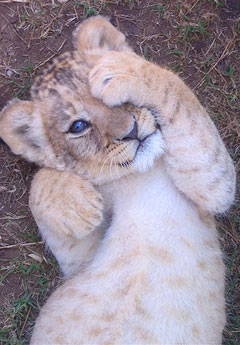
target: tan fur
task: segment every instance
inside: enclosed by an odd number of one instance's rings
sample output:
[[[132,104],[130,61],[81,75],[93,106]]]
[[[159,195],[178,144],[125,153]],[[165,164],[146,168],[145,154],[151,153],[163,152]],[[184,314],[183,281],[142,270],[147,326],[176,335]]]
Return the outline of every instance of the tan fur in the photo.
[[[57,258],[65,276],[69,276],[79,268],[95,249],[99,239],[102,235],[102,231],[92,231],[101,223],[103,206],[101,198],[95,187],[89,181],[97,185],[125,175],[135,168],[128,167],[135,156],[138,145],[137,141],[133,140],[126,141],[120,140],[131,131],[135,122],[138,126],[138,138],[144,138],[156,131],[156,123],[150,111],[144,108],[140,109],[128,104],[116,109],[110,109],[91,95],[88,83],[88,75],[91,68],[103,54],[111,49],[124,50],[130,51],[123,34],[119,33],[108,21],[100,17],[93,20],[89,19],[79,26],[74,33],[74,44],[77,50],[72,52],[67,52],[56,58],[37,78],[31,90],[32,100],[28,101],[13,100],[2,110],[0,118],[0,136],[10,147],[15,154],[21,155],[27,159],[50,169],[43,169],[34,177],[30,194],[30,207],[41,232],[49,247]],[[81,119],[91,122],[91,128],[82,135],[73,135],[67,132],[71,124],[77,119]],[[92,34],[100,22],[104,25],[91,40]],[[82,261],[79,257],[78,252],[82,253]],[[77,262],[73,259],[77,254]],[[80,240],[85,237],[85,242]]]
[[[107,344],[220,344],[225,321],[224,304],[224,269],[212,214],[225,211],[233,200],[235,184],[235,174],[232,162],[211,120],[189,88],[172,72],[150,63],[132,53],[123,36],[102,17],[96,17],[81,24],[74,34],[74,39],[76,51],[63,54],[37,79],[32,89],[32,100],[28,102],[13,101],[2,113],[0,120],[0,134],[15,152],[45,167],[34,177],[30,197],[30,206],[44,238],[57,258],[65,276],[76,275],[63,284],[51,297],[42,310],[31,341],[32,345]],[[91,122],[91,127],[79,135],[72,135],[67,131],[76,118]],[[137,124],[137,136],[129,140],[128,136],[134,128]]]
[[[170,71],[148,62],[131,52],[110,52],[100,59],[89,75],[92,94],[109,106],[114,106],[129,102],[137,106],[146,106],[156,111],[156,119],[160,123],[166,146],[167,153],[164,157],[167,170],[177,187],[183,192],[203,210],[213,213],[224,212],[232,202],[235,190],[235,170],[230,157],[211,119],[196,97],[180,78]]]

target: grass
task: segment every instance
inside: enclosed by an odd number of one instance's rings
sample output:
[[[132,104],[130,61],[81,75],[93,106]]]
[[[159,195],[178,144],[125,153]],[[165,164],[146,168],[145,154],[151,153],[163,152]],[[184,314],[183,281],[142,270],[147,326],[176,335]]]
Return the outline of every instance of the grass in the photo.
[[[45,259],[41,263],[36,260],[36,258],[41,258],[41,254],[29,254],[26,256],[23,249],[20,254],[16,258],[12,260],[10,265],[3,265],[1,269],[1,275],[0,286],[6,283],[9,276],[16,276],[21,285],[17,288],[21,291],[16,298],[13,294],[0,308],[0,314],[4,315],[3,326],[0,332],[0,339],[2,344],[24,344],[27,339],[29,339],[30,331],[33,327],[33,323],[39,308],[39,304],[45,297],[56,283],[56,277],[57,269],[55,259],[51,258]],[[49,265],[52,269],[50,274],[48,273]],[[27,323],[27,332],[25,329]]]
[[[200,35],[203,39],[207,34],[207,25],[205,22],[201,22],[189,24],[183,25],[179,25],[178,28],[179,31],[183,38],[183,39],[187,39],[192,40],[197,39]],[[189,19],[187,16],[183,16],[183,18],[188,20]]]
[[[79,21],[92,15],[101,14],[112,17],[114,24],[125,33],[135,50],[149,60],[165,65],[177,72],[194,91],[208,111],[218,128],[235,163],[236,169],[239,173],[239,150],[240,123],[239,119],[240,99],[239,91],[240,87],[239,64],[240,24],[237,11],[227,7],[228,1],[211,0],[181,1],[107,0],[109,1],[91,0],[82,1],[70,0],[64,4],[54,1],[32,0],[28,3],[0,4],[0,16],[2,23],[0,54],[0,90],[2,107],[11,97],[29,98],[29,89],[36,74],[55,56],[70,48],[70,36]],[[0,251],[0,287],[3,291],[3,297],[0,302],[0,343],[14,345],[27,344],[39,308],[59,282],[56,262],[44,249],[37,235],[36,228],[28,210],[27,201],[31,177],[34,171],[33,167],[10,154],[6,147],[0,146],[0,186],[5,188],[0,193],[3,204],[9,209],[0,208],[0,242],[9,247]],[[224,345],[240,345],[240,233],[239,196],[237,196],[235,204],[227,215],[218,219],[221,244],[224,251],[227,271],[226,297],[228,322],[224,335]]]
[[[81,6],[83,9],[83,13],[84,13],[83,17],[86,18],[90,17],[88,16],[93,16],[98,14],[99,12],[97,8],[98,7],[93,6],[93,7],[88,4],[90,3],[83,1],[84,2],[80,1],[74,1],[74,5],[75,9],[79,9]]]
[[[165,10],[165,7],[162,5],[157,4],[155,5],[154,6],[152,10],[154,12],[159,14],[160,15],[164,14]]]

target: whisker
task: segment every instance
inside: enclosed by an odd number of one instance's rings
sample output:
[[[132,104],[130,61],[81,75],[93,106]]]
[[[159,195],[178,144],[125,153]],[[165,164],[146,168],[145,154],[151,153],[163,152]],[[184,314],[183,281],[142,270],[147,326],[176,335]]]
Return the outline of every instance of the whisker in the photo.
[[[118,177],[119,178],[120,178],[119,171],[119,167],[117,163],[116,162],[115,156],[114,158],[113,156],[114,162],[114,166],[116,173]]]
[[[98,177],[100,179],[102,174],[103,168],[107,161],[111,159],[112,158],[108,156],[108,152],[104,157],[103,160],[104,158],[104,160],[101,167]]]
[[[125,152],[124,151],[120,154],[123,156],[123,160],[125,157],[126,159],[127,160],[122,163],[119,164],[125,169],[129,170],[129,167],[130,165],[127,158],[128,158]]]
[[[117,189],[116,186],[112,173],[112,165],[114,157],[111,159],[110,168],[110,176],[111,178],[115,189]]]

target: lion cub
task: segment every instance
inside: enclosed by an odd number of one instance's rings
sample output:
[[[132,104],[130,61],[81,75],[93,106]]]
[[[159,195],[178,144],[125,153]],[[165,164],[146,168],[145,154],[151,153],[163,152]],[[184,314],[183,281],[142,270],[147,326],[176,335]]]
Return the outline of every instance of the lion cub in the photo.
[[[133,53],[126,43],[124,35],[119,32],[103,17],[95,17],[82,23],[74,34],[76,51],[61,55],[37,80],[32,89],[32,101],[24,102],[16,100],[3,110],[0,122],[0,134],[14,152],[47,168],[40,170],[33,182],[30,199],[30,205],[41,232],[47,243],[56,256],[65,275],[75,275],[55,291],[40,312],[31,341],[31,345],[130,344],[221,344],[222,332],[225,323],[224,280],[224,267],[213,215],[227,210],[233,200],[235,185],[235,172],[232,162],[214,125],[206,112],[189,88],[172,72],[150,63]]]

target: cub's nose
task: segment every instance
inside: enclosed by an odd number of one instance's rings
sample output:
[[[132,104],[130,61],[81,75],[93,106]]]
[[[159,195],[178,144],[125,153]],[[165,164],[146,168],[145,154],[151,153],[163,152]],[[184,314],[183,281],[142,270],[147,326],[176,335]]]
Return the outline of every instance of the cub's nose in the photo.
[[[135,120],[132,130],[127,134],[127,135],[122,138],[122,140],[137,140],[138,138],[137,124]]]

